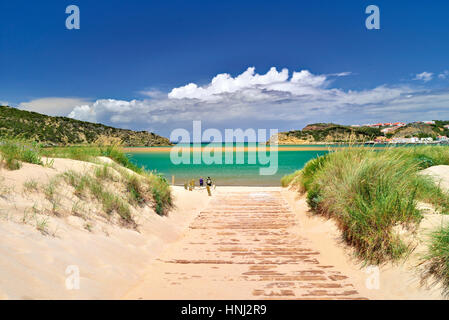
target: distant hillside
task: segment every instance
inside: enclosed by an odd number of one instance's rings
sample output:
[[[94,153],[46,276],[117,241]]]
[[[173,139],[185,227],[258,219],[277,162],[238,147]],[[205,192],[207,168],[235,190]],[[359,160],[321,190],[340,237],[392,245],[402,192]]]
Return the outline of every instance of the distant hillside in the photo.
[[[449,124],[449,121],[445,121],[435,120],[435,124],[429,124],[418,122],[410,123],[402,127],[393,127],[387,126],[378,128],[365,126],[358,127],[354,127],[330,123],[321,123],[309,124],[301,130],[294,130],[286,132],[282,132],[278,134],[278,144],[302,144],[325,143],[363,142],[374,140],[376,137],[385,136],[389,138],[404,138],[417,137],[421,138],[430,137],[435,138],[438,136],[449,136],[449,128],[444,127]],[[384,128],[393,128],[390,132],[385,134],[380,131]],[[269,141],[273,141],[274,137],[271,137]]]
[[[437,136],[449,136],[449,129],[444,127],[444,126],[449,124],[449,121],[435,121],[435,124],[413,123],[407,124],[406,126],[399,129],[393,133],[392,137],[402,138],[415,137],[423,138],[424,137],[431,137],[435,138]]]
[[[116,128],[99,124],[81,121],[65,117],[54,117],[41,114],[34,112],[25,111],[5,106],[0,106],[0,137],[21,138],[35,141],[54,146],[61,145],[69,145],[94,143],[111,144],[120,144],[124,146],[148,146],[171,145],[169,140],[156,134],[145,131],[135,131]]]
[[[371,140],[382,134],[379,128],[361,127],[353,128],[353,127],[330,123],[317,123],[308,125],[302,130],[294,130],[287,132],[282,132],[278,134],[278,138],[279,144],[302,144],[325,143],[358,142],[363,142]],[[270,137],[271,141],[275,137]]]

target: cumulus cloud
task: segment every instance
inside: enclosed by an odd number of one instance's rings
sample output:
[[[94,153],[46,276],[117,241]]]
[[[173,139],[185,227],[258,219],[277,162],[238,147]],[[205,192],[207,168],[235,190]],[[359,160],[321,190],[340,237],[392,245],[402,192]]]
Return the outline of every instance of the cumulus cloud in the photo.
[[[70,98],[50,97],[42,98],[36,99],[26,102],[20,103],[18,107],[23,110],[32,111],[49,115],[54,116],[65,116],[72,111],[74,107],[84,104],[90,103],[85,99],[79,98]]]
[[[75,106],[68,116],[78,119],[137,129],[146,129],[150,127],[164,134],[175,128],[191,126],[191,120],[201,120],[216,128],[237,127],[273,127],[273,122],[280,130],[287,129],[282,125],[287,122],[298,129],[300,121],[333,121],[338,122],[380,120],[399,120],[403,121],[419,119],[420,114],[426,118],[449,118],[449,91],[436,92],[407,86],[393,87],[384,85],[364,90],[344,90],[332,86],[333,77],[348,76],[349,73],[318,75],[306,70],[295,71],[291,73],[286,69],[278,70],[274,67],[264,74],[258,74],[253,67],[234,77],[225,73],[216,75],[206,86],[192,83],[171,90],[165,95],[151,91],[148,99],[130,101],[110,99],[97,100],[97,102]],[[426,81],[426,76],[422,76],[422,80]]]
[[[274,66],[264,75],[257,74],[254,67],[250,67],[246,71],[234,78],[227,73],[219,74],[212,79],[211,83],[205,86],[199,86],[193,83],[177,88],[172,89],[168,96],[171,99],[197,99],[203,101],[220,101],[227,98],[228,94],[234,94],[238,93],[240,97],[255,101],[266,99],[268,92],[273,92],[288,93],[296,95],[300,95],[310,93],[326,84],[326,77],[322,75],[314,75],[305,69],[299,72],[294,72],[289,79],[289,71],[285,68],[278,72]]]
[[[425,82],[427,82],[433,79],[433,73],[429,72],[423,72],[415,75],[414,81],[415,80],[421,80]]]

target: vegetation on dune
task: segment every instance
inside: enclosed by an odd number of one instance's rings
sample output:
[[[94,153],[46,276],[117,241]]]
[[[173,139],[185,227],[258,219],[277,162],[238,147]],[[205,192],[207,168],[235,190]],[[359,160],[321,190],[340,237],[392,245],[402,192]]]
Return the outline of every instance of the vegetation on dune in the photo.
[[[21,168],[23,162],[45,166],[54,164],[48,158],[63,158],[91,162],[98,165],[92,174],[87,173],[83,175],[69,171],[64,174],[64,179],[67,183],[75,188],[75,195],[82,197],[88,192],[101,202],[106,213],[117,212],[126,222],[131,222],[130,205],[137,206],[149,203],[160,216],[166,214],[172,205],[171,191],[168,183],[164,177],[145,170],[132,163],[119,147],[113,146],[76,146],[44,148],[38,144],[15,139],[11,140],[3,139],[0,143],[0,153],[3,165],[10,170],[17,170]],[[58,182],[56,178],[43,188],[44,193],[47,199],[52,203],[55,210],[58,205],[58,199],[54,197]],[[122,197],[118,194],[108,190],[106,186],[108,182],[122,183],[124,187],[123,192],[126,196]],[[28,190],[36,189],[35,182],[26,182],[23,187]],[[98,160],[100,156],[109,158],[116,162],[105,164]],[[43,158],[47,158],[44,163]]]
[[[286,187],[293,183],[294,180],[299,176],[300,172],[300,170],[298,170],[293,173],[282,177],[281,179],[281,183],[282,187]]]
[[[379,151],[368,148],[345,148],[309,161],[303,169],[284,179],[299,187],[300,192],[307,192],[307,201],[314,212],[328,216],[336,220],[345,240],[356,249],[357,254],[368,263],[378,264],[388,260],[397,260],[409,250],[392,228],[399,225],[412,230],[422,220],[422,214],[417,208],[417,201],[431,203],[443,214],[449,213],[449,195],[441,190],[429,177],[419,174],[419,170],[434,165],[449,164],[449,147],[435,147],[391,148]]]
[[[3,164],[7,169],[14,170],[20,169],[21,165],[21,162],[24,162],[42,165],[43,164],[39,150],[40,148],[37,143],[27,143],[15,140],[2,140],[0,143],[0,152],[2,159]]]
[[[68,171],[64,173],[65,181],[70,185],[75,188],[75,193],[80,197],[86,196],[87,191],[102,204],[104,212],[110,214],[115,211],[125,222],[132,222],[131,211],[128,203],[123,200],[120,196],[108,190],[102,182],[101,176],[100,178],[95,178],[88,174],[83,175],[72,171]]]
[[[123,151],[119,147],[114,145],[110,146],[98,146],[94,145],[86,146],[48,147],[44,147],[40,144],[19,139],[0,139],[0,153],[4,164],[8,169],[13,170],[20,169],[21,165],[20,163],[23,162],[41,165],[45,165],[41,157],[62,158],[66,158],[76,160],[91,162],[97,162],[96,158],[102,156],[110,158],[119,164],[129,169],[138,173],[144,172],[144,170],[132,163]]]
[[[40,153],[42,156],[56,158],[66,158],[76,160],[92,162],[96,162],[96,158],[102,156],[107,157],[113,160],[119,164],[137,173],[141,173],[145,170],[141,168],[132,163],[123,151],[119,147],[115,146],[96,146],[92,145],[90,146],[75,146],[61,147],[41,148]]]
[[[89,144],[93,143],[112,144],[118,144],[126,146],[148,146],[171,145],[168,139],[147,131],[135,131],[111,127],[96,123],[92,123],[73,119],[66,117],[54,117],[0,105],[0,138],[18,138],[42,143],[48,146],[59,146]]]
[[[432,233],[428,252],[424,259],[424,263],[426,267],[424,274],[424,279],[429,279],[432,275],[436,281],[441,281],[444,289],[444,293],[447,297],[449,294],[449,227],[442,227]]]

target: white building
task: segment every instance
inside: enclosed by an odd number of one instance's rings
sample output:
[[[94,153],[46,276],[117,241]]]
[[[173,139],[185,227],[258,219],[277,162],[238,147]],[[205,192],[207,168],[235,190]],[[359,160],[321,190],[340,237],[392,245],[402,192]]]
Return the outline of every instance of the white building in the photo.
[[[398,144],[402,144],[417,143],[419,142],[419,138],[415,137],[411,137],[413,138],[395,138],[391,139],[390,143]]]

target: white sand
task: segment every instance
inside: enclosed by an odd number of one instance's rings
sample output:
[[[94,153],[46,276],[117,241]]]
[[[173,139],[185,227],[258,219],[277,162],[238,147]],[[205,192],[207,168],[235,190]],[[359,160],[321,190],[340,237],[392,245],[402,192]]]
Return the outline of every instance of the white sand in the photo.
[[[444,190],[449,191],[449,166],[445,165],[439,165],[437,166],[433,166],[421,171],[422,174],[425,174],[431,176],[440,187]]]
[[[290,204],[294,209],[300,221],[300,230],[301,234],[310,239],[313,245],[320,253],[320,262],[325,263],[332,264],[343,273],[351,277],[351,281],[362,295],[370,299],[418,299],[422,300],[429,299],[442,299],[441,287],[421,286],[419,269],[417,266],[419,262],[419,256],[426,247],[421,243],[420,245],[408,259],[396,264],[389,263],[382,266],[378,269],[363,265],[361,261],[355,258],[354,251],[342,241],[341,233],[338,229],[336,223],[332,220],[310,213],[304,196],[299,197],[296,191],[284,190],[284,195]],[[378,287],[376,284],[375,275],[378,274]],[[424,228],[422,228],[420,233],[424,233]]]
[[[178,187],[173,187],[175,209],[166,217],[161,217],[148,207],[134,211],[133,215],[139,226],[137,230],[122,227],[93,214],[89,216],[89,222],[92,226],[92,233],[85,229],[85,219],[69,214],[58,216],[40,213],[51,206],[41,191],[36,194],[23,191],[23,183],[30,179],[36,179],[42,186],[57,174],[69,169],[77,171],[84,171],[95,165],[83,162],[65,159],[55,159],[54,169],[28,164],[24,164],[20,170],[8,171],[3,169],[0,173],[1,177],[2,198],[0,200],[0,299],[110,299],[121,297],[128,288],[138,282],[146,265],[161,253],[166,245],[178,239],[195,216],[209,201],[206,190],[190,192]],[[67,266],[78,266],[80,274],[80,290],[67,290],[65,281],[72,273],[66,275]],[[48,234],[44,235],[36,229],[36,221],[48,220]],[[34,217],[31,209],[34,205],[41,211]],[[62,204],[68,191],[59,189],[63,196]],[[83,208],[90,208],[88,202]]]
[[[81,172],[92,169],[94,164],[65,159],[55,159],[54,169],[28,164],[18,171],[0,170],[0,299],[110,299],[123,298],[130,290],[140,284],[152,262],[182,239],[189,225],[210,200],[205,190],[189,192],[180,187],[173,187],[176,208],[166,217],[159,217],[149,206],[133,211],[133,216],[139,225],[137,230],[124,227],[95,213],[96,203],[82,203],[87,218],[67,212],[57,216],[47,213],[51,205],[42,192],[24,191],[24,182],[34,178],[43,186],[54,176],[69,169]],[[387,264],[379,268],[379,289],[368,288],[366,284],[371,274],[353,256],[352,250],[342,240],[334,221],[309,214],[305,199],[292,190],[283,189],[282,194],[294,211],[299,222],[297,233],[310,240],[311,245],[320,252],[320,262],[333,265],[348,276],[361,295],[373,299],[442,299],[440,287],[421,287],[418,266],[419,256],[425,250],[424,241],[427,233],[447,221],[446,216],[428,214],[421,224],[416,250],[406,261],[398,265]],[[80,290],[70,290],[66,288],[67,266],[76,266],[80,273]],[[449,182],[449,165],[425,169],[440,182],[443,187]],[[62,185],[58,190],[62,198],[62,206],[69,210],[67,206],[74,203],[73,192]],[[48,219],[47,234],[42,234],[35,226],[44,219]],[[246,191],[245,186],[220,188],[221,192]],[[86,229],[86,221],[89,221],[91,232]],[[38,209],[38,213],[33,215],[33,206]],[[266,189],[260,188],[261,194]]]
[[[379,289],[368,289],[366,284],[370,282],[375,270],[368,268],[355,258],[353,250],[342,241],[341,234],[334,221],[311,213],[308,207],[304,196],[300,197],[296,191],[284,189],[284,196],[295,210],[302,225],[300,232],[309,238],[320,252],[322,261],[332,263],[346,274],[350,274],[358,290],[365,296],[371,299],[444,299],[441,286],[430,282],[421,284],[421,269],[420,264],[422,256],[426,253],[429,234],[439,227],[449,225],[449,216],[435,213],[431,205],[421,203],[420,207],[426,212],[417,232],[413,237],[412,245],[414,249],[408,258],[396,264],[389,263],[379,267]],[[431,176],[438,185],[444,190],[449,191],[449,166],[440,165],[424,169],[421,173]],[[403,236],[407,240],[411,236],[399,228],[398,232],[404,232]]]

